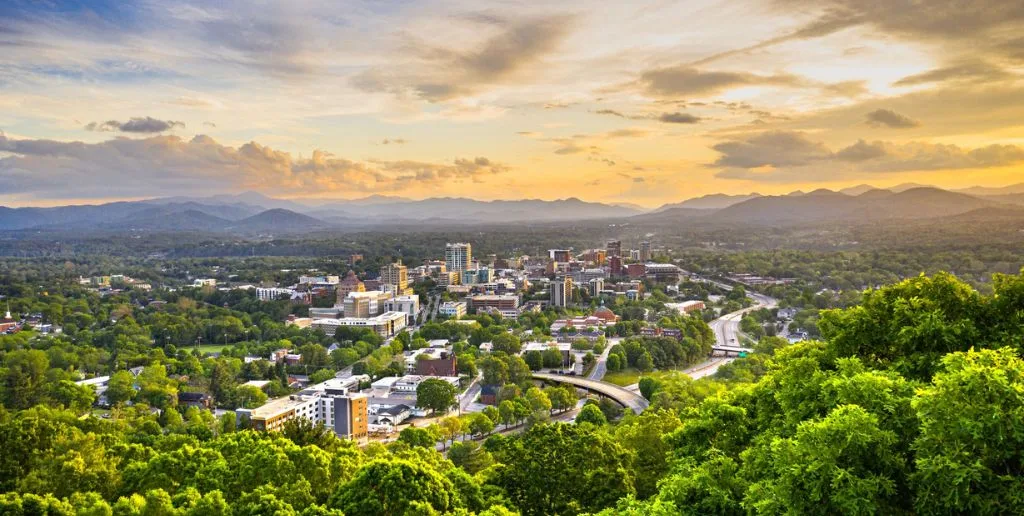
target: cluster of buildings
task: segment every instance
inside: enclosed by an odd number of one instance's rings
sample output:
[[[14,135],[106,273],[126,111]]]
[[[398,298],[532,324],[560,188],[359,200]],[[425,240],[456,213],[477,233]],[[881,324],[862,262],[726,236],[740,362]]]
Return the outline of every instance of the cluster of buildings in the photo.
[[[460,387],[460,379],[457,372],[457,360],[446,340],[430,341],[428,347],[404,352],[405,375],[380,378],[371,384],[368,390],[359,387],[371,379],[366,375],[331,379],[323,383],[309,386],[294,394],[272,400],[257,409],[236,409],[236,416],[249,419],[252,428],[263,431],[279,431],[289,419],[304,418],[314,422],[321,422],[340,437],[359,440],[377,432],[389,433],[410,417],[426,415],[425,411],[416,408],[416,390],[423,381],[434,377]],[[289,360],[288,350],[280,350],[280,356],[272,356],[271,360]]]
[[[123,274],[108,275],[87,277],[80,277],[78,281],[80,285],[87,287],[100,293],[100,295],[119,292],[123,289],[132,289],[146,291],[152,290],[152,285],[147,282],[135,279]]]

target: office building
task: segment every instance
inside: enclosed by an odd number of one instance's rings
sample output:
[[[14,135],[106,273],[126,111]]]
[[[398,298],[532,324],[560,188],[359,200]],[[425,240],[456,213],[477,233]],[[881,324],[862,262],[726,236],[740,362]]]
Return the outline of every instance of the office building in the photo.
[[[518,309],[519,305],[519,296],[515,295],[477,295],[469,298],[470,304],[474,311],[479,311],[486,308],[494,308],[500,311],[510,311]]]
[[[413,295],[404,295],[385,300],[383,309],[387,312],[401,312],[407,314],[408,318],[407,324],[414,324],[420,310],[419,296]]]
[[[622,257],[621,241],[617,240],[611,240],[607,242],[606,249],[606,253],[608,258],[615,257]]]
[[[322,390],[309,390],[273,400],[255,409],[236,409],[236,416],[243,418],[248,418],[253,429],[259,431],[280,431],[286,422],[293,419],[303,418],[315,423],[320,422],[335,432],[339,437],[349,439],[364,439],[368,433],[368,399],[364,394],[348,393],[347,389],[337,389],[329,387]]]
[[[609,264],[610,274],[613,276],[621,276],[623,273],[623,264],[621,256],[611,256],[608,258]]]
[[[445,265],[447,271],[460,273],[470,268],[470,264],[472,261],[472,246],[468,243],[447,243],[445,251]]]
[[[395,263],[388,264],[381,268],[380,275],[380,280],[383,285],[387,286],[389,291],[393,292],[397,295],[404,295],[408,293],[408,269],[400,260]]]
[[[589,288],[589,292],[592,297],[596,297],[599,296],[601,291],[604,290],[604,278],[593,278],[588,281]]]
[[[368,396],[361,394],[348,394],[346,390],[327,389],[323,395],[319,396],[318,411],[317,417],[319,421],[323,421],[326,427],[333,430],[338,437],[346,439],[358,440],[368,437]]]
[[[391,293],[380,291],[366,291],[362,292],[352,292],[343,300],[343,311],[346,318],[365,318],[372,317],[382,314],[386,311],[385,302],[393,297]]]
[[[314,328],[323,330],[325,334],[333,336],[339,326],[369,328],[383,337],[392,337],[407,327],[408,315],[402,312],[387,312],[378,316],[366,318],[349,318],[351,317],[317,319],[313,320],[311,326]]]
[[[445,302],[440,305],[439,312],[440,314],[450,318],[459,318],[467,314],[467,303],[463,302]]]
[[[280,299],[291,299],[296,292],[294,290],[285,288],[257,288],[255,289],[257,297],[260,301],[272,301]]]
[[[552,261],[557,262],[567,262],[571,261],[571,251],[563,249],[549,249],[549,257]]]
[[[341,305],[351,292],[365,292],[366,290],[365,285],[356,275],[354,271],[350,270],[344,278],[339,283],[337,287],[337,303]]]
[[[648,279],[658,283],[678,284],[682,275],[682,270],[675,265],[670,264],[647,263],[644,268],[644,273]]]
[[[557,307],[568,307],[572,300],[572,295],[573,283],[570,277],[565,277],[551,282],[550,293],[550,305]]]
[[[642,241],[640,245],[639,256],[639,261],[646,262],[652,260],[651,249],[651,245],[649,241]]]

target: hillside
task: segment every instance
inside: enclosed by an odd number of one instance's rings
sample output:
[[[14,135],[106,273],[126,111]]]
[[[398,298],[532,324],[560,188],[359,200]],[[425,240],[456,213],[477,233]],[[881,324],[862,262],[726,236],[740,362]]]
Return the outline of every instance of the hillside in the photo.
[[[332,225],[316,218],[286,209],[279,208],[267,210],[236,222],[227,227],[230,230],[248,232],[296,232],[327,228]]]

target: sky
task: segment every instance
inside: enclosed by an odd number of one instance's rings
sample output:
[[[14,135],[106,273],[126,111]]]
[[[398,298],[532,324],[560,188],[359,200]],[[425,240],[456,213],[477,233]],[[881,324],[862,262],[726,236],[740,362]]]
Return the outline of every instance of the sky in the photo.
[[[3,0],[0,9],[0,204],[15,206],[105,202],[126,199],[251,191],[292,199],[350,199],[378,195],[420,198],[448,196],[480,199],[565,198],[655,206],[707,194],[781,193],[867,184],[885,187],[910,182],[953,188],[1024,183],[1024,1],[1008,0],[743,0],[518,2],[509,0],[137,1]]]

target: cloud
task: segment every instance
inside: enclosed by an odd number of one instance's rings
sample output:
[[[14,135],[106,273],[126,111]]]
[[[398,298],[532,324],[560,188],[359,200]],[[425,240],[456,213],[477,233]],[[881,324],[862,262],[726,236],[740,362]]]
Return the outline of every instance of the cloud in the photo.
[[[688,113],[675,112],[673,113],[664,113],[659,116],[658,120],[665,123],[680,124],[692,124],[700,122],[702,118],[696,116]]]
[[[501,28],[499,32],[477,45],[464,49],[439,48],[419,41],[410,43],[409,47],[419,56],[417,61],[389,67],[372,68],[358,74],[351,81],[352,85],[361,90],[371,92],[388,92],[401,96],[409,93],[434,103],[469,95],[518,76],[527,68],[556,50],[570,29],[572,18],[564,15],[524,19],[510,21],[493,19],[488,24]],[[569,104],[549,103],[546,108],[564,107]]]
[[[718,167],[750,169],[764,167],[785,167],[800,166],[831,157],[831,151],[821,143],[813,142],[801,133],[793,132],[774,131],[757,134],[745,140],[737,140],[720,143],[711,147],[722,155],[712,164]]]
[[[1002,167],[1024,162],[1024,147],[997,144],[971,149],[953,145],[920,142],[898,143],[879,141],[869,142],[862,140],[834,152],[822,143],[811,140],[803,133],[775,131],[754,135],[747,138],[721,143],[711,147],[722,155],[709,166],[722,168],[715,176],[721,178],[788,182],[833,180],[866,174],[975,169]]]
[[[973,60],[931,70],[903,78],[892,84],[896,86],[913,86],[932,83],[945,82],[973,82],[982,83],[1002,80],[1015,76],[1000,67],[984,61]]]
[[[386,138],[381,141],[381,145],[387,145],[391,144],[398,145],[402,145],[408,143],[408,141],[404,139],[398,138]]]
[[[812,8],[823,8],[828,12],[835,13],[838,21],[843,17],[853,22],[870,24],[885,33],[909,39],[946,40],[978,39],[1006,28],[1012,28],[1024,21],[1024,3],[1002,0],[973,0],[966,2],[958,0],[934,0],[926,2],[899,1],[829,0],[776,0],[776,4],[788,9],[802,10]],[[823,25],[820,35],[826,35],[835,31]]]
[[[860,162],[883,157],[888,154],[885,143],[879,142],[875,142],[869,143],[863,140],[858,140],[857,142],[835,153],[834,157],[839,160],[849,162]]]
[[[590,151],[590,152],[595,153],[600,150],[595,146],[588,146],[582,145],[572,139],[559,138],[550,140],[559,145],[554,151],[555,154],[564,155],[576,154]]]
[[[717,53],[691,63],[690,66],[702,66],[717,61],[738,55],[750,54],[752,52],[791,41],[811,39],[820,37],[858,25],[862,22],[862,18],[850,15],[849,11],[841,9],[830,9],[819,17],[791,32],[777,36],[755,44],[740,48]]]
[[[106,132],[111,131],[117,131],[131,133],[142,133],[147,134],[164,132],[179,127],[185,127],[184,122],[169,120],[161,120],[146,116],[148,117],[134,117],[126,122],[121,122],[114,120],[109,120],[105,122],[91,122],[85,126],[85,130]]]
[[[755,86],[798,87],[807,85],[808,81],[797,76],[788,74],[760,75],[744,72],[704,71],[686,66],[675,66],[645,71],[640,77],[639,83],[644,91],[649,95],[665,97],[684,96],[707,96],[738,87]]]
[[[453,181],[478,181],[484,177],[507,172],[510,167],[484,157],[456,159],[446,163],[377,160],[359,161],[342,158],[316,149],[309,158],[302,158],[253,142],[236,147],[220,144],[209,136],[199,135],[188,141],[176,136],[155,136],[139,139],[120,138],[93,144],[49,140],[15,139],[0,135],[0,151],[12,154],[0,159],[0,177],[10,194],[27,194],[38,198],[125,197],[161,196],[252,189],[285,193],[332,192],[356,191],[361,192],[401,191],[406,189],[445,185]]]
[[[651,132],[645,129],[631,128],[623,129],[610,131],[600,135],[597,137],[610,139],[615,138],[633,138],[644,137],[650,134]]]
[[[909,128],[916,127],[920,125],[918,121],[889,109],[878,109],[870,112],[866,116],[868,125],[876,127],[905,128]]]
[[[617,110],[607,109],[601,109],[593,112],[596,114],[613,116],[626,119],[637,120],[656,120],[664,123],[685,124],[691,124],[701,122],[702,118],[687,113],[675,112],[669,112],[658,114],[640,114],[630,115]]]
[[[850,80],[824,85],[822,88],[824,92],[850,98],[855,98],[865,95],[870,91],[865,80]]]

